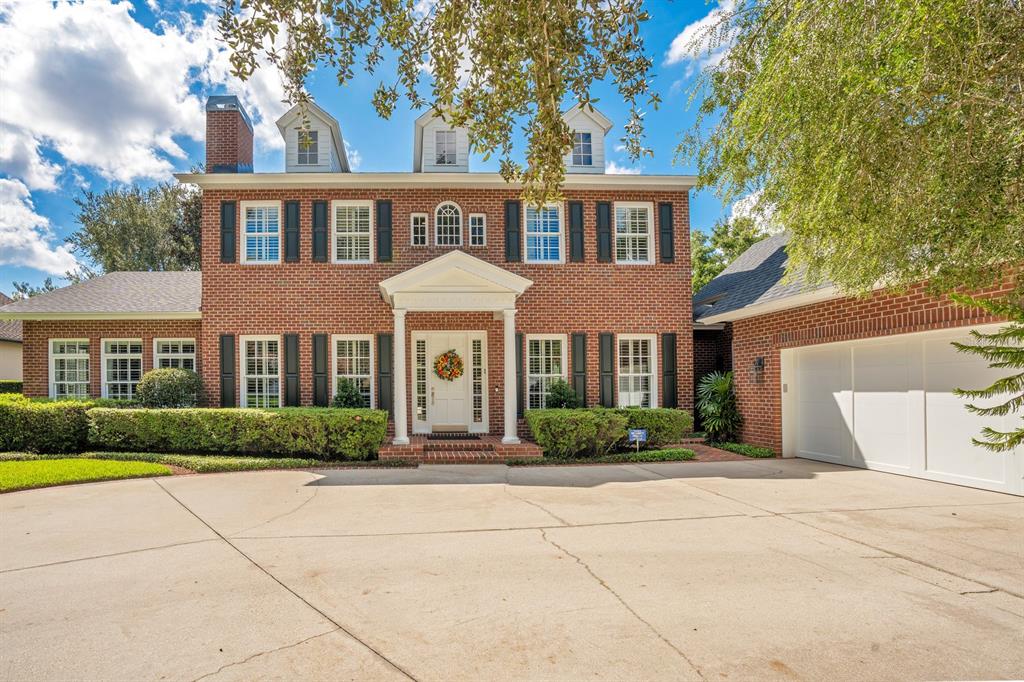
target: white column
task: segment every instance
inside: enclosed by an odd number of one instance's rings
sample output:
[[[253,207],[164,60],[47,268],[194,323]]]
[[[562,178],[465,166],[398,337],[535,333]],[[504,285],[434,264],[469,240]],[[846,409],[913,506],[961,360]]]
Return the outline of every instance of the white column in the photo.
[[[393,444],[398,445],[404,445],[409,443],[407,424],[407,395],[406,348],[405,309],[394,309],[393,349],[394,391],[394,403],[393,408],[395,432]]]
[[[506,444],[516,444],[520,442],[517,433],[517,400],[515,342],[515,318],[516,310],[503,310],[504,328],[504,435],[502,442]]]

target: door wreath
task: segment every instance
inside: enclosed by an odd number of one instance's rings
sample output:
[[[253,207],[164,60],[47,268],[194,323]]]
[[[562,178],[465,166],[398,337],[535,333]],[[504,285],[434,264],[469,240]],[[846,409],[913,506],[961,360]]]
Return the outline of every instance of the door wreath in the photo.
[[[447,381],[453,381],[463,375],[464,371],[464,364],[462,359],[453,348],[436,357],[434,361],[434,373],[440,378]]]

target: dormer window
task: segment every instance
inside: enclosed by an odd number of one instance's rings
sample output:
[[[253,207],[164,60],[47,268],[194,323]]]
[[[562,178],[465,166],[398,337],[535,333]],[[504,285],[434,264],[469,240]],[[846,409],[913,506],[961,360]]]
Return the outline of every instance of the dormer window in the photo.
[[[589,132],[575,132],[573,136],[572,166],[593,166],[592,145],[592,134]]]
[[[435,135],[436,165],[457,165],[456,140],[456,131],[452,130],[436,130]]]
[[[299,130],[298,134],[297,165],[318,165],[318,131],[314,130],[307,131]]]

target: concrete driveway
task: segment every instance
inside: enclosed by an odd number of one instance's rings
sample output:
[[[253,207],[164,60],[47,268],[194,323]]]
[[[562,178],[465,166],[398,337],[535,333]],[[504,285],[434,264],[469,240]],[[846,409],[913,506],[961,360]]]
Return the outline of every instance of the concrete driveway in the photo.
[[[371,679],[464,680],[503,679],[987,679],[1024,677],[1024,504],[1019,498],[891,475],[804,461],[766,461],[514,469],[497,466],[430,467],[421,469],[225,474],[94,484],[0,495],[0,674],[5,679],[206,679],[222,680]]]

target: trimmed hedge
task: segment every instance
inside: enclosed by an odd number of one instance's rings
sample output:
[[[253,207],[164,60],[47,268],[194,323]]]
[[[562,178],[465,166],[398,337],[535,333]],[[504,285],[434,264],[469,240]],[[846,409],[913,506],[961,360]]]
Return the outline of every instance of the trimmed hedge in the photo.
[[[0,380],[0,394],[21,394],[23,390],[23,382],[19,380]]]
[[[78,452],[85,448],[88,435],[88,411],[92,404],[84,401],[65,401],[31,400],[15,394],[5,394],[0,401],[0,450],[23,450],[33,452],[62,453]]]
[[[189,408],[197,406],[198,397],[202,390],[201,378],[193,371],[180,368],[158,368],[148,371],[143,375],[136,388],[135,394],[141,406],[149,408]]]
[[[714,447],[746,456],[754,458],[776,458],[775,452],[771,449],[742,443],[724,442],[726,443],[713,443]]]
[[[323,460],[330,459],[365,460],[373,457],[386,436],[387,415],[386,411],[365,409],[285,408],[271,410],[190,408],[153,410],[97,408],[89,411],[89,441],[94,447],[113,450],[189,453],[246,454],[284,456],[308,456]]]
[[[656,448],[666,445],[680,442],[693,428],[693,419],[691,414],[682,410],[666,408],[619,408],[615,411],[627,418],[627,429],[646,429],[648,433],[648,439],[644,447]]]
[[[559,409],[530,410],[526,412],[526,420],[534,439],[547,455],[554,457],[591,457],[604,455],[612,451],[617,443],[626,436],[627,417],[613,410],[600,408],[580,409]]]

